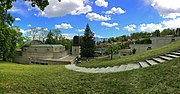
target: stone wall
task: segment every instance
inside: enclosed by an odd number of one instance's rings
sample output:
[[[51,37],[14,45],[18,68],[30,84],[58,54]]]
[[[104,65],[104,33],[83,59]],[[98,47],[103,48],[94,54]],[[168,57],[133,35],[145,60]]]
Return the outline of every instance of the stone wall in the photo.
[[[180,40],[180,37],[173,37],[169,36],[167,37],[153,37],[151,38],[152,42],[152,47],[154,48],[158,48],[162,46],[166,45],[174,41]]]
[[[153,48],[152,45],[153,44],[133,44],[129,45],[131,49],[136,49],[136,53],[140,53],[144,52],[148,50],[148,48]]]
[[[132,49],[136,49],[136,53],[140,53],[148,50],[149,49],[159,48],[160,47],[168,44],[175,41],[180,40],[180,37],[173,37],[170,36],[166,37],[153,37],[151,38],[152,42],[152,44],[131,44],[130,47]]]
[[[15,56],[13,60],[13,62],[23,64],[29,64],[30,63],[30,59],[26,57],[20,56]]]
[[[64,51],[60,53],[59,52],[55,53],[54,51],[53,56],[52,58],[60,58],[65,56],[69,54],[69,51]]]

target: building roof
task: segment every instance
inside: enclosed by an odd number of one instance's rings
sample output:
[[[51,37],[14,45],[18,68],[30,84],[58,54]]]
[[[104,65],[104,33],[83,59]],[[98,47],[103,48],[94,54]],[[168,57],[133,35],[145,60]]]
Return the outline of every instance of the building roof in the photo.
[[[59,44],[57,45],[52,45],[46,44],[43,44],[39,45],[31,45],[32,48],[55,48],[62,47],[64,46]]]
[[[34,42],[36,42],[40,44],[44,44],[40,41],[38,40],[31,40],[26,42],[25,42],[23,46],[24,47],[28,47],[32,45],[33,45]]]

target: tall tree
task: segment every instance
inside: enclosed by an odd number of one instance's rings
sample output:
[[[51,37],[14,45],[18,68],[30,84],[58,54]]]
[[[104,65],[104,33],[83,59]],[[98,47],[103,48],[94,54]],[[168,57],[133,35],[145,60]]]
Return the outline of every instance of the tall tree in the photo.
[[[94,37],[93,39],[94,34],[91,30],[89,24],[87,24],[86,27],[84,35],[82,39],[81,48],[81,57],[86,57],[86,58],[90,57],[94,57],[95,51],[95,44]]]
[[[39,29],[40,28],[31,28],[28,32],[27,30],[27,34],[32,37],[32,41],[33,40],[37,39],[36,40],[38,39]]]
[[[53,31],[50,31],[47,36],[46,42],[44,43],[49,44],[55,44],[55,41],[53,37],[55,35],[51,32]]]
[[[49,31],[47,28],[39,28],[38,34],[39,38],[39,40],[40,40],[44,43],[46,38]]]
[[[16,46],[20,39],[19,38],[21,37],[22,33],[20,32],[18,32],[14,29],[10,27],[6,24],[1,24],[2,28],[0,28],[0,52],[4,61],[7,61],[12,60],[12,59],[15,54],[15,52]]]

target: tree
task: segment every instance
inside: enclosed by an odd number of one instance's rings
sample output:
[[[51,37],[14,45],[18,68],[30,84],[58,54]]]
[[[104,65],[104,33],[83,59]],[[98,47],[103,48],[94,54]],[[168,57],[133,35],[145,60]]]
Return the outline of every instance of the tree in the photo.
[[[113,55],[116,54],[118,54],[120,49],[121,48],[117,45],[112,45],[108,47],[105,51],[105,52],[108,56],[109,54],[112,61],[113,58]]]
[[[14,58],[16,46],[19,41],[19,38],[21,38],[22,33],[17,31],[14,29],[10,27],[6,24],[3,24],[1,23],[2,28],[0,28],[0,52],[2,56],[3,60],[4,61],[8,61],[12,60],[13,56]]]
[[[12,2],[15,2],[17,0],[0,0],[0,23],[3,23],[1,22],[8,24],[8,25],[12,25],[12,23],[13,23],[15,19],[9,14],[11,13],[8,13],[8,10],[12,8]],[[49,5],[49,4],[48,0],[23,0],[26,1],[32,2],[32,7],[38,6],[41,10],[44,10],[47,5]],[[58,1],[60,2],[61,0]]]
[[[47,28],[39,28],[38,34],[39,38],[39,40],[40,40],[44,43],[48,33],[49,32]]]
[[[8,11],[8,10],[12,8],[12,2],[17,1],[15,0],[0,0],[0,55],[1,53],[0,57],[2,57],[4,61],[8,61],[8,60],[12,59],[15,53],[16,45],[17,45],[16,43],[18,42],[19,38],[22,34],[18,33],[17,31],[12,28],[12,25],[15,19],[12,17]],[[37,5],[41,10],[45,10],[43,9],[49,4],[48,0],[26,0],[24,1],[28,1],[32,2],[32,6],[35,7]],[[58,0],[60,1],[62,0]]]
[[[23,46],[24,42],[25,39],[26,41],[26,38],[22,36],[22,31],[21,33],[19,27],[15,26],[11,27],[17,32],[17,37],[16,35],[17,39],[17,43],[16,44],[17,48],[21,48]]]
[[[47,38],[45,42],[47,44],[55,44],[55,41],[53,37],[55,35],[51,32],[53,31],[50,31],[47,36]]]
[[[26,32],[28,33],[27,34],[32,37],[32,40],[38,39],[39,29],[40,28],[32,28]]]
[[[86,57],[86,58],[90,57],[94,57],[95,51],[95,42],[93,37],[94,35],[94,33],[92,33],[90,27],[88,23],[86,26],[86,27],[84,35],[82,39],[81,48],[81,57]]]
[[[162,37],[170,35],[174,35],[175,31],[174,31],[170,29],[165,29],[161,32],[161,36],[164,36]]]
[[[160,37],[160,31],[159,30],[155,30],[155,32],[152,32],[152,36],[155,37]]]
[[[176,32],[176,36],[180,36],[180,28],[177,28],[175,32]]]
[[[58,29],[54,29],[56,30],[52,30],[53,35],[54,35],[56,45],[57,44],[59,43],[59,40],[63,40],[65,38],[61,35],[61,31]]]

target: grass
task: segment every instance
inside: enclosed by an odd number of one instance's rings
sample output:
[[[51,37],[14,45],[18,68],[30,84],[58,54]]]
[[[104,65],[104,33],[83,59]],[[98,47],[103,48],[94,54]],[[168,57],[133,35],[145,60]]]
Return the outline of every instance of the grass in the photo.
[[[62,65],[49,65],[45,66],[41,65],[25,65],[3,62],[0,63],[0,94],[37,94],[41,93],[42,94],[163,94],[167,93],[172,94],[180,94],[180,58],[176,58],[171,61],[160,64],[150,67],[130,71],[114,73],[100,74],[89,74],[76,72],[68,70]]]
[[[90,61],[83,63],[77,64],[78,66],[85,67],[102,67],[115,66],[124,64],[133,63],[146,60],[147,59],[151,59],[153,57],[157,57],[157,56],[165,54],[172,51],[176,50],[180,48],[180,41],[175,41],[177,42],[172,42],[172,43],[159,48],[147,51],[143,53],[133,55],[117,58],[112,60],[105,58],[107,59],[99,59],[91,61]]]

